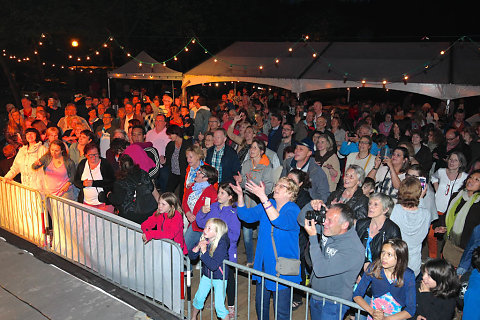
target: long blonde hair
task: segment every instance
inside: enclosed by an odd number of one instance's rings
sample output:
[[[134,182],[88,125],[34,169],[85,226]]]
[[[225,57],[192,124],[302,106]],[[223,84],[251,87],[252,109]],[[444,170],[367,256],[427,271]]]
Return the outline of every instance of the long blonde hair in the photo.
[[[228,232],[228,227],[224,221],[218,218],[211,218],[205,223],[205,227],[206,229],[207,225],[212,224],[215,228],[216,234],[215,239],[209,239],[210,241],[210,247],[209,254],[212,258],[214,251],[215,251],[222,236]],[[199,241],[205,240],[206,239],[203,233]]]

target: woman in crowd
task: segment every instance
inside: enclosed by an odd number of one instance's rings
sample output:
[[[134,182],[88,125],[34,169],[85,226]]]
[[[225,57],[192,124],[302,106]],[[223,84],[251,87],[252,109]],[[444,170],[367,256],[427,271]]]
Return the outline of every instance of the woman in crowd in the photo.
[[[204,153],[204,157],[206,156],[207,152],[208,149],[213,146],[213,132],[206,132],[201,143],[202,149]]]
[[[69,148],[69,153],[70,157],[75,164],[76,165],[78,165],[81,160],[85,159],[85,155],[84,150],[85,146],[92,141],[95,142],[96,138],[95,134],[89,129],[88,129],[81,131],[80,135],[79,133],[78,141],[71,144]]]
[[[462,255],[472,234],[475,227],[480,224],[480,193],[480,170],[476,170],[469,175],[462,189],[457,193],[453,195],[446,211],[445,219],[445,223],[440,218],[439,225],[435,225],[435,232],[442,233],[446,233],[447,238],[443,252],[444,258],[456,267],[458,267]]]
[[[359,166],[363,169],[365,173],[369,173],[374,166],[375,160],[375,156],[370,153],[370,150],[372,146],[372,138],[369,136],[363,136],[359,139],[358,146],[359,151],[350,153],[347,157],[346,163],[345,167],[347,168],[351,165],[354,164]]]
[[[252,208],[246,208],[242,188],[239,182],[231,186],[238,196],[238,217],[248,223],[259,222],[259,230],[254,265],[254,269],[297,283],[301,282],[300,267],[298,275],[279,275],[276,270],[276,256],[299,260],[299,249],[298,242],[299,226],[297,222],[297,217],[300,211],[298,207],[294,202],[298,192],[298,187],[293,180],[286,177],[281,177],[274,188],[273,200],[267,197],[264,183],[257,184],[248,180],[245,186],[247,191],[258,196],[261,203]],[[266,279],[263,285],[261,277],[253,276],[253,280],[257,281],[256,288],[256,310],[258,319],[269,319],[270,303],[270,298],[273,294],[274,308],[277,312],[278,319],[290,319],[291,301],[291,289]],[[276,249],[274,254],[273,242]]]
[[[167,128],[166,133],[171,140],[167,145],[165,149],[165,156],[162,164],[168,168],[169,168],[169,173],[166,190],[174,193],[178,186],[181,185],[178,198],[183,199],[183,183],[185,179],[187,166],[186,153],[187,148],[192,145],[192,141],[184,139],[182,129],[176,125],[171,125]]]
[[[119,169],[116,173],[116,178],[111,191],[106,194],[109,201],[118,211],[118,215],[126,219],[142,224],[154,212],[143,212],[139,214],[135,212],[136,203],[135,202],[137,185],[144,185],[146,190],[152,193],[154,188],[153,184],[147,172],[143,170],[136,164],[130,156],[126,154],[122,154],[119,158]]]
[[[402,238],[408,245],[409,257],[408,267],[414,271],[416,276],[420,273],[421,259],[421,253],[422,243],[427,235],[431,221],[431,215],[426,209],[419,206],[420,201],[427,189],[422,189],[419,179],[412,177],[407,177],[401,183],[398,194],[398,201],[393,210],[391,216],[392,221],[399,226]]]
[[[268,158],[265,154],[266,146],[262,139],[254,138],[249,151],[250,159],[244,162],[242,166],[242,170],[241,174],[234,176],[235,179],[244,189],[248,179],[258,184],[262,181],[265,187],[265,191],[268,195],[272,191],[273,183],[272,166]],[[244,224],[242,229],[247,258],[247,266],[249,267],[253,266],[254,255],[253,240],[253,230],[256,226],[252,225]],[[260,203],[258,195],[249,193],[245,194],[245,204],[247,208],[251,208]]]
[[[385,120],[379,124],[379,134],[382,134],[388,137],[392,128],[393,124],[392,120],[392,116],[390,113],[386,113],[385,116]]]
[[[255,137],[254,128],[246,122],[241,126],[246,126],[242,129],[243,131],[243,136],[237,135],[232,131],[236,123],[240,120],[240,116],[236,116],[231,124],[228,129],[227,132],[228,137],[237,145],[236,149],[240,162],[243,163],[248,157],[248,153],[251,146]]]
[[[381,192],[391,196],[395,200],[397,197],[398,189],[402,180],[405,178],[405,172],[409,162],[409,157],[408,150],[403,147],[397,147],[393,149],[391,158],[387,157],[382,158],[378,154],[375,159],[375,164],[371,171],[367,175],[376,181],[376,192]]]
[[[43,186],[43,173],[35,171],[31,166],[46,153],[47,149],[42,144],[40,134],[37,129],[31,128],[25,129],[26,144],[20,148],[10,169],[5,176],[5,179],[10,180],[14,179],[17,174],[21,173],[21,183],[26,186],[38,190],[42,190]]]
[[[367,217],[369,199],[363,194],[362,185],[365,177],[365,173],[362,168],[356,165],[350,165],[346,170],[343,181],[343,185],[338,188],[330,194],[327,200],[327,206],[338,203],[343,203],[349,206],[354,211],[356,220],[358,220]]]
[[[339,182],[341,174],[340,169],[340,165],[339,160],[336,154],[334,143],[335,143],[329,135],[325,134],[320,134],[316,145],[317,149],[314,154],[315,156],[315,161],[324,171],[327,177],[329,186],[329,191],[332,192],[337,188],[337,183]]]
[[[183,200],[182,207],[189,224],[189,225],[185,233],[185,240],[188,250],[191,250],[198,242],[202,234],[202,229],[198,227],[196,221],[196,216],[203,206],[207,203],[212,203],[217,201],[217,192],[214,186],[218,181],[218,172],[215,168],[208,165],[204,165],[197,171],[194,183],[187,187]]]
[[[23,143],[25,139],[25,132],[26,128],[24,120],[20,113],[19,109],[13,108],[9,111],[8,117],[8,121],[5,133],[5,138],[8,144],[13,145],[17,150],[22,147]]]
[[[120,138],[114,138],[111,142],[110,147],[106,152],[106,159],[111,165],[116,173],[119,169],[119,158],[120,156],[129,145],[129,143],[127,140]]]
[[[370,196],[368,206],[368,217],[358,220],[355,226],[358,235],[365,248],[365,258],[364,271],[370,263],[376,261],[380,256],[383,243],[387,240],[396,238],[401,239],[401,235],[399,227],[393,222],[389,218],[394,206],[394,203],[390,196],[380,193],[375,193]]]
[[[287,178],[292,179],[299,188],[299,190],[295,202],[298,206],[301,209],[312,200],[312,199],[308,191],[311,186],[311,182],[308,173],[296,168],[294,168],[288,173]],[[308,245],[308,235],[304,228],[300,228],[299,235],[300,260],[301,262],[301,274],[302,284],[305,284],[306,278],[305,268],[306,268],[305,254],[305,250],[308,250],[307,243]],[[298,292],[294,291],[294,294],[292,306],[292,310],[296,310],[303,303],[302,299],[302,295]]]
[[[186,150],[186,159],[188,165],[186,169],[186,173],[184,185],[184,194],[186,189],[193,184],[197,173],[204,164],[204,155],[203,151],[200,146],[196,145],[191,145]]]
[[[387,143],[390,148],[391,149],[395,148],[402,139],[402,138],[404,134],[400,128],[398,124],[399,123],[394,122],[391,129],[389,134],[387,137]]]
[[[416,294],[416,301],[417,307],[415,315],[412,319],[428,319],[449,320],[454,319],[456,305],[460,287],[459,281],[456,275],[454,267],[446,261],[442,259],[433,259],[427,261],[422,267],[422,279],[417,283]]]
[[[331,124],[331,129],[330,131],[334,134],[337,147],[339,150],[342,144],[345,140],[345,136],[346,132],[342,127],[342,125],[340,117],[336,114],[332,117]]]
[[[422,134],[421,132],[417,130],[418,131],[413,131],[412,134],[411,141],[413,146],[414,152],[414,158],[418,161],[416,162],[420,163],[426,172],[429,172],[433,163],[432,153],[431,152],[429,148],[422,143]]]
[[[73,183],[76,167],[74,162],[69,157],[64,142],[60,140],[54,140],[50,145],[47,153],[44,155],[32,165],[32,169],[37,170],[43,166],[44,178],[44,192],[50,194],[72,200],[76,200],[77,190]]]
[[[449,201],[454,193],[458,192],[462,186],[468,175],[465,171],[467,163],[464,154],[455,150],[447,157],[447,168],[441,168],[436,171],[431,180],[435,191],[436,206],[440,214],[444,214],[447,208]]]
[[[86,159],[81,160],[78,164],[74,180],[75,186],[80,189],[78,197],[78,202],[112,213],[114,212],[114,207],[111,205],[104,202],[106,197],[99,197],[99,193],[101,192],[105,195],[112,190],[113,183],[115,178],[113,169],[108,161],[100,157],[99,148],[93,141],[84,146],[84,152]]]
[[[426,143],[431,152],[436,148],[444,143],[445,139],[445,138],[441,130],[432,126],[431,125],[427,131],[427,143]]]

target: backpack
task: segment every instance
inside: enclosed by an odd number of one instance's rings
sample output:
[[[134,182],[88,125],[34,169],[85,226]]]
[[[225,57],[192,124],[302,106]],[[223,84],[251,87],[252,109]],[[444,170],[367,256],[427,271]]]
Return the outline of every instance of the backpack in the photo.
[[[144,215],[142,216],[148,215],[148,216],[152,214],[156,211],[158,206],[157,202],[155,198],[150,190],[149,185],[140,180],[141,181],[136,182],[134,202],[134,213],[137,215]]]

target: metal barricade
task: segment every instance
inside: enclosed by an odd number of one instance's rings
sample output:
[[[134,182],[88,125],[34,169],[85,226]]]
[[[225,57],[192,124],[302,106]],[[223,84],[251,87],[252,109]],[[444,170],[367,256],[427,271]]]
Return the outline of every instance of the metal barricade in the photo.
[[[290,319],[310,319],[309,308],[310,299],[313,295],[319,297],[323,304],[327,301],[340,305],[340,315],[345,309],[350,310],[349,314],[354,315],[355,319],[359,320],[361,316],[360,312],[364,310],[356,303],[339,298],[326,295],[308,287],[285,280],[230,261],[225,260],[223,263],[223,271],[229,266],[235,271],[235,317],[229,319],[257,319],[255,308],[255,298],[252,292],[252,276],[255,275],[262,279],[262,292],[264,288],[265,279],[275,282],[277,290],[280,285],[286,286],[290,292]],[[294,311],[292,309],[294,290],[304,298],[305,302],[301,307]],[[225,303],[224,301],[220,302],[213,302],[213,293],[211,290],[210,295],[210,319],[218,319],[213,309],[215,303]],[[278,300],[274,302],[275,307],[270,312],[270,319],[278,320],[277,314]],[[199,319],[203,319],[204,312],[199,312]],[[224,276],[223,280],[225,285],[227,281]],[[258,318],[262,319],[264,315],[259,315]],[[263,299],[261,308],[263,310]],[[254,304],[252,308],[252,300]],[[339,317],[340,320],[344,317]],[[190,315],[190,309],[188,314]],[[201,277],[201,272],[199,278]]]
[[[51,216],[53,233],[50,250],[54,253],[123,288],[127,289],[132,293],[158,306],[172,314],[184,318],[185,298],[184,270],[189,262],[178,244],[170,240],[153,240],[144,245],[142,238],[142,231],[139,225],[115,215],[66,199],[48,195],[46,201]]]
[[[48,222],[43,198],[42,194],[38,191],[13,181],[8,181],[0,177],[0,227],[26,240],[35,244],[40,247],[45,247],[47,243],[46,240],[46,229]]]

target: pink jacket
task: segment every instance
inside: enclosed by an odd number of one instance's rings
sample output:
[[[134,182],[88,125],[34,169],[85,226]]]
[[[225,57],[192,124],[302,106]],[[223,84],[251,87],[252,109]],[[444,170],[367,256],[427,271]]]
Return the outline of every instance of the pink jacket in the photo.
[[[183,217],[181,213],[175,210],[175,215],[171,218],[167,218],[167,213],[161,213],[157,214],[156,212],[140,225],[142,230],[146,236],[147,240],[156,239],[168,239],[172,240],[176,242],[180,245],[182,249],[184,254],[187,254],[188,252],[184,239],[183,230]],[[155,227],[156,225],[156,230],[151,230]]]

